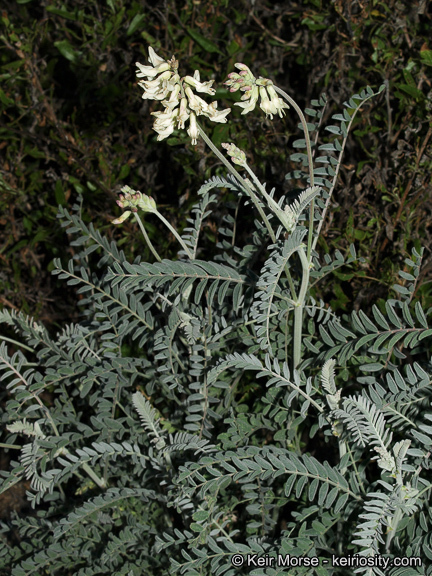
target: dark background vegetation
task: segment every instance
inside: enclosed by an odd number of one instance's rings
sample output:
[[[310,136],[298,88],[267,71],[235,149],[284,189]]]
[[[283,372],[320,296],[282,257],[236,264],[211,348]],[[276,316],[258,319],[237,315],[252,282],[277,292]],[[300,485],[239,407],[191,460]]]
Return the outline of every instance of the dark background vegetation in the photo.
[[[321,251],[346,250],[352,241],[367,263],[331,276],[315,295],[341,310],[370,306],[388,293],[413,246],[426,249],[417,295],[430,301],[432,277],[431,232],[432,9],[429,1],[308,0],[276,2],[268,0],[186,0],[182,1],[86,0],[2,1],[0,110],[0,306],[23,310],[54,328],[77,317],[76,294],[50,274],[54,256],[67,260],[74,252],[56,216],[58,204],[68,207],[80,201],[85,220],[119,243],[130,258],[146,249],[132,221],[116,228],[110,221],[121,212],[114,200],[125,183],[155,197],[163,213],[181,230],[202,181],[223,169],[201,141],[196,148],[180,133],[158,144],[150,113],[158,108],[158,103],[142,99],[135,75],[135,61],[146,64],[149,44],[163,57],[177,56],[182,76],[199,68],[203,80],[215,78],[219,108],[232,106],[229,125],[206,125],[215,143],[231,140],[244,149],[260,178],[276,188],[278,197],[291,186],[283,176],[293,168],[289,160],[293,140],[299,137],[298,120],[290,110],[285,120],[268,121],[260,110],[243,117],[233,105],[240,95],[227,93],[222,84],[235,62],[244,62],[258,75],[271,78],[304,108],[324,91],[329,99],[325,120],[342,108],[343,102],[367,85],[376,89],[385,81],[387,89],[360,113],[348,143],[341,176],[319,246]],[[171,257],[178,246],[153,219],[148,219],[149,230],[163,257]],[[218,235],[218,222],[210,220],[206,233],[210,238]],[[232,197],[221,191],[221,204]]]

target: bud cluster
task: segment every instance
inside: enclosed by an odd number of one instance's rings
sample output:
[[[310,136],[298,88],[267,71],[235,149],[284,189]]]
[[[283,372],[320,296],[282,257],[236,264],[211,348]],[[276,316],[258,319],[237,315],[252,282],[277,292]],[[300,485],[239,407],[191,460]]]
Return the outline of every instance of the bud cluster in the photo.
[[[117,204],[122,208],[129,208],[117,219],[113,220],[113,224],[121,224],[133,213],[137,213],[139,209],[145,212],[157,212],[156,201],[151,197],[134,190],[128,186],[124,186],[121,190]]]
[[[243,108],[242,114],[246,114],[254,109],[260,97],[260,107],[270,119],[273,119],[273,115],[278,114],[281,118],[285,113],[284,109],[288,109],[289,105],[277,95],[271,80],[260,77],[257,80],[249,68],[244,64],[236,62],[235,67],[240,70],[240,73],[233,72],[228,75],[228,79],[224,84],[230,87],[230,92],[243,91],[244,95],[241,98],[242,102],[234,104]]]
[[[137,78],[147,77],[149,80],[142,80],[138,84],[144,91],[142,98],[162,101],[164,111],[153,112],[152,115],[156,117],[153,128],[158,134],[157,141],[165,139],[176,129],[185,129],[185,124],[189,119],[189,127],[186,131],[192,140],[192,144],[196,145],[199,134],[196,118],[200,115],[204,115],[214,122],[226,123],[226,117],[230,109],[218,111],[216,100],[209,104],[193,91],[214,95],[216,91],[212,88],[213,80],[201,83],[198,69],[193,76],[180,77],[178,73],[178,62],[174,57],[169,61],[164,60],[156,54],[152,47],[149,47],[149,60],[153,66],[145,66],[137,62]]]
[[[232,143],[222,143],[221,146],[227,150],[227,154],[231,157],[232,162],[239,165],[244,166],[246,165],[246,156],[244,152]]]

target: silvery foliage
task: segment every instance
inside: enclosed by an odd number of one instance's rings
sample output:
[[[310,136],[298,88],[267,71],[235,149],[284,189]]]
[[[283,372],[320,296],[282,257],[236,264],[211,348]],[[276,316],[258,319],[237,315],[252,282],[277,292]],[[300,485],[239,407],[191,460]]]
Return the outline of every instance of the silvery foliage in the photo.
[[[373,306],[373,318],[360,311],[340,316],[308,293],[301,350],[302,362],[294,372],[291,365],[293,311],[292,294],[284,269],[296,270],[295,251],[305,241],[307,210],[311,197],[304,193],[290,208],[298,223],[289,235],[270,213],[276,241],[272,241],[264,224],[256,218],[247,241],[237,239],[242,215],[253,209],[247,194],[232,176],[210,178],[201,189],[183,238],[193,258],[180,251],[178,259],[149,263],[138,257],[130,263],[120,249],[80,218],[79,207],[58,214],[73,239],[75,256],[65,268],[58,260],[53,273],[77,288],[83,319],[55,334],[22,313],[1,311],[0,321],[14,328],[26,346],[16,351],[1,343],[3,441],[10,447],[10,469],[2,472],[1,492],[8,494],[18,485],[26,485],[30,511],[2,521],[1,572],[18,576],[34,574],[119,575],[166,574],[207,575],[346,574],[343,569],[322,563],[334,557],[358,554],[357,558],[421,557],[423,567],[354,566],[348,573],[397,576],[432,573],[428,564],[432,558],[430,450],[432,443],[430,336],[427,315],[415,295],[422,254],[414,249],[396,289],[399,298],[386,300],[385,309]],[[366,91],[348,102],[338,125],[327,127],[332,137],[318,148],[327,155],[318,157],[315,183],[322,189],[316,203],[316,222],[320,222],[334,184],[348,132],[347,123],[372,92]],[[322,567],[277,568],[273,565],[233,567],[232,559],[237,555],[319,557]],[[232,190],[240,204],[228,204],[211,260],[199,244],[214,207],[220,212],[219,189]],[[310,285],[357,259],[353,245],[346,257],[339,252],[322,260],[314,250]],[[308,110],[311,132],[317,129],[325,99]],[[293,158],[303,164],[306,155],[297,152]],[[278,202],[282,210],[289,204],[283,197]],[[304,149],[304,139],[295,144]]]

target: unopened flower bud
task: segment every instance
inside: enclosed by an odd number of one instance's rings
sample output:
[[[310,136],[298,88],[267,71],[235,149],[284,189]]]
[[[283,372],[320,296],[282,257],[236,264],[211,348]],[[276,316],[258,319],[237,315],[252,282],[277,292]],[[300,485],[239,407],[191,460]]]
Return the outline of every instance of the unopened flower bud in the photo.
[[[228,155],[231,157],[232,162],[239,165],[244,166],[246,165],[246,156],[244,152],[232,143],[221,143],[222,147],[227,150]]]
[[[245,71],[249,73],[251,73],[249,67],[242,63],[236,63],[235,66],[237,68],[241,70],[241,71]]]
[[[112,221],[113,224],[120,224],[124,222],[131,214],[131,211],[125,211],[120,217]]]

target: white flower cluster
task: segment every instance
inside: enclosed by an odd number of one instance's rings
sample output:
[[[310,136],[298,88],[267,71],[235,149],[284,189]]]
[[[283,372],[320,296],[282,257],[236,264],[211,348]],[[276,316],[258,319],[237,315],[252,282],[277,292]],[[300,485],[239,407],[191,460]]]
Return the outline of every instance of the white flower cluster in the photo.
[[[192,144],[195,145],[199,136],[199,132],[196,120],[197,116],[204,115],[214,122],[226,123],[226,116],[230,112],[230,108],[218,112],[216,100],[209,104],[195,94],[193,90],[211,95],[215,95],[215,90],[211,87],[213,80],[201,83],[198,69],[193,76],[180,77],[178,73],[178,62],[174,57],[169,61],[164,60],[156,54],[152,47],[149,47],[149,60],[152,65],[148,66],[136,63],[138,70],[136,74],[138,78],[147,78],[147,80],[142,80],[138,84],[144,91],[142,98],[162,101],[164,111],[153,112],[152,115],[156,117],[153,128],[158,134],[157,141],[163,140],[171,135],[175,128],[184,129],[186,123],[189,119],[189,127],[186,131],[192,140]]]
[[[234,104],[243,108],[242,114],[246,114],[254,109],[259,97],[261,98],[260,103],[260,107],[270,119],[273,119],[273,115],[278,114],[281,118],[285,113],[284,109],[288,109],[289,105],[277,95],[271,80],[263,78],[256,79],[249,68],[244,64],[236,62],[235,67],[239,69],[240,73],[233,72],[228,75],[229,79],[224,84],[230,87],[230,92],[234,92],[240,90],[246,93],[241,98],[242,102]]]

